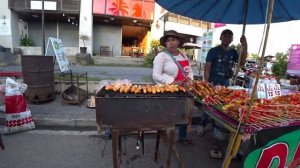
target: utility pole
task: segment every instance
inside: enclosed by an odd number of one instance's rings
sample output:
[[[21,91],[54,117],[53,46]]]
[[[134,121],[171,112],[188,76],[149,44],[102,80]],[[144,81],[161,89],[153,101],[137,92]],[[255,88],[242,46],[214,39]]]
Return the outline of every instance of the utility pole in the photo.
[[[44,20],[44,0],[42,0],[42,55],[45,56],[45,35]]]

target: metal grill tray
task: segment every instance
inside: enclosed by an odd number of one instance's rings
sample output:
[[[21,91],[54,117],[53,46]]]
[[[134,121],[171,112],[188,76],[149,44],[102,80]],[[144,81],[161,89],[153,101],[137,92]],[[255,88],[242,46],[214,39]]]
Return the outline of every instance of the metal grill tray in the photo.
[[[158,127],[173,126],[177,123],[187,122],[188,113],[191,105],[191,98],[190,100],[189,95],[184,92],[169,93],[151,94],[142,94],[127,93],[127,94],[110,91],[108,91],[103,88],[97,93],[96,100],[96,111],[97,123],[101,125],[105,125],[109,127],[118,128],[141,128]]]

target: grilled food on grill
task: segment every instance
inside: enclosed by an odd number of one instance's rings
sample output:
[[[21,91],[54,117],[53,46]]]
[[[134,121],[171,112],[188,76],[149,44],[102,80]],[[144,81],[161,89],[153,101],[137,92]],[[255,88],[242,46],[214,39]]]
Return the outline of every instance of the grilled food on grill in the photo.
[[[155,85],[139,85],[125,84],[119,85],[121,84],[111,84],[105,86],[105,90],[110,90],[115,92],[126,93],[135,93],[133,94],[141,93],[150,93],[154,94],[158,93],[171,92],[171,93],[181,91],[185,92],[185,91],[184,87],[177,85],[170,84],[164,85],[159,84]]]

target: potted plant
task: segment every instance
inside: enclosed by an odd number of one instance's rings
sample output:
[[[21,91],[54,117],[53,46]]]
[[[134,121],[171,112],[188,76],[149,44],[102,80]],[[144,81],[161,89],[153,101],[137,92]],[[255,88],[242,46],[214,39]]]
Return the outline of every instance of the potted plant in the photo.
[[[85,41],[88,40],[89,40],[89,36],[85,35],[86,34],[81,34],[79,38],[83,41],[84,47],[80,47],[80,53],[87,53],[87,47],[85,47]]]
[[[273,65],[272,68],[272,72],[274,76],[275,76],[278,83],[279,83],[281,78],[285,77],[286,72],[287,68],[288,60],[288,54],[286,53],[287,54],[281,53],[276,53],[276,61]]]
[[[33,41],[29,38],[26,36],[20,38],[20,42],[19,45],[22,46],[33,46]]]

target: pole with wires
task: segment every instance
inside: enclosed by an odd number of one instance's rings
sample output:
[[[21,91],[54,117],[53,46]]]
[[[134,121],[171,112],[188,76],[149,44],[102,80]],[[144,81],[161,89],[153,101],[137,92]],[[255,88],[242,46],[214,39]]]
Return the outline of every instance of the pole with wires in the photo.
[[[236,85],[236,82],[239,70],[240,70],[241,58],[244,51],[244,49],[242,45],[241,44],[241,48],[240,49],[238,61],[236,69],[234,76],[233,84]],[[244,5],[244,10],[245,12],[243,20],[243,25],[242,36],[246,35],[245,34],[246,29],[246,25],[248,13],[248,0],[243,1],[245,2]]]
[[[44,22],[45,24],[44,19],[44,0],[42,0],[42,55],[45,56],[45,33]]]

